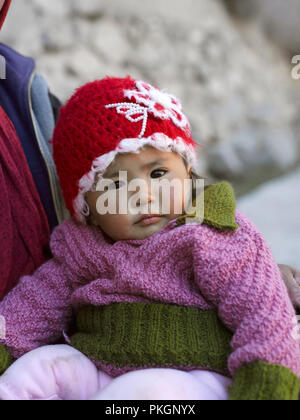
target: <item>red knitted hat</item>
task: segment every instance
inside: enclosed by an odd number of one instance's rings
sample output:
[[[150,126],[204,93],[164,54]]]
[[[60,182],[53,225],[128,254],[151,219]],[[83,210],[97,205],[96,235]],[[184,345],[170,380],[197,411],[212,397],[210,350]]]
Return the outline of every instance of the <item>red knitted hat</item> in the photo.
[[[179,153],[196,171],[197,159],[196,147],[201,146],[192,139],[190,123],[182,112],[181,104],[177,98],[142,81],[137,81],[128,76],[124,78],[117,78],[109,77],[89,83],[78,89],[65,105],[61,108],[59,118],[53,136],[53,153],[56,166],[67,208],[76,219],[85,223],[85,218],[89,213],[89,209],[83,195],[92,188],[97,172],[99,181],[102,175],[118,153],[137,153],[140,148],[146,145],[150,145],[162,151],[173,151]]]

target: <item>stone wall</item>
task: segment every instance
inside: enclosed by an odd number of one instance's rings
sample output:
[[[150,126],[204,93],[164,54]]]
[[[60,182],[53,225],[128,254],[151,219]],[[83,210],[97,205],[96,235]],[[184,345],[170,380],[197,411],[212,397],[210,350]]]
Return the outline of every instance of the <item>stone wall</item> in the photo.
[[[26,55],[36,58],[37,70],[47,78],[50,88],[64,102],[79,85],[106,75],[123,76],[129,74],[163,88],[179,97],[192,124],[195,139],[206,146],[206,150],[200,149],[199,162],[199,173],[242,182],[246,185],[260,182],[267,177],[290,170],[299,159],[299,111],[300,82],[291,79],[291,62],[283,49],[267,36],[261,23],[255,17],[255,10],[242,14],[230,14],[221,0],[83,0],[15,0],[1,35],[1,40]]]
[[[243,19],[255,21],[260,27],[268,38],[279,45],[288,52],[292,54],[299,54],[300,48],[300,0],[222,0],[228,8],[230,12]]]

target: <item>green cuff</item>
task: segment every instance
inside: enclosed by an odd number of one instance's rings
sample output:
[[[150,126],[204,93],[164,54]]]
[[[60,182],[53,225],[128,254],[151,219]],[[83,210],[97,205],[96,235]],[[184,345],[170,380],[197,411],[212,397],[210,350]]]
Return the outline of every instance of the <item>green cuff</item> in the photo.
[[[262,361],[258,361],[247,365],[245,365],[238,369],[233,379],[233,383],[229,392],[229,400],[298,400],[300,391],[300,380],[289,368],[276,364],[272,364]]]
[[[2,345],[0,345],[0,375],[2,375],[6,370],[13,362],[13,359],[11,355],[7,349]]]

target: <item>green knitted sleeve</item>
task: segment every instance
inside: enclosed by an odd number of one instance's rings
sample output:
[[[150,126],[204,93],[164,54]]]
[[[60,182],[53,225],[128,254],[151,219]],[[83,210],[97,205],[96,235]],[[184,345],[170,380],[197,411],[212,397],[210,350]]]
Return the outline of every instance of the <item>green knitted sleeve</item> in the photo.
[[[0,345],[0,375],[2,375],[6,370],[13,362],[13,359],[11,355],[7,349],[2,345]]]
[[[300,391],[300,379],[289,369],[283,366],[275,364],[270,364],[263,361],[259,361],[244,365],[238,369],[233,379],[232,385],[229,391],[229,400],[298,400]]]

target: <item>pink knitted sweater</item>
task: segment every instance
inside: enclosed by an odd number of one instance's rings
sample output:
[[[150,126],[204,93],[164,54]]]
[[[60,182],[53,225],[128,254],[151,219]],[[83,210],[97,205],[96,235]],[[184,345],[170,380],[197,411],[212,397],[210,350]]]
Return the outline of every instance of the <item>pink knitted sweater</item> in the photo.
[[[233,334],[231,345],[233,351],[228,360],[228,368],[232,377],[242,365],[257,361],[280,365],[290,369],[295,375],[300,376],[300,359],[299,342],[295,336],[296,316],[278,267],[265,240],[251,221],[237,209],[235,219],[239,227],[234,233],[221,231],[204,224],[188,224],[176,227],[176,219],[170,221],[162,230],[143,240],[123,240],[114,242],[104,235],[99,228],[86,226],[69,219],[57,227],[52,234],[50,244],[54,258],[39,268],[33,276],[24,276],[15,289],[10,292],[0,304],[0,314],[6,321],[6,338],[0,341],[17,358],[36,347],[55,342],[69,326],[74,315],[82,307],[88,305],[98,306],[118,302],[168,303],[216,311],[219,318]]]

